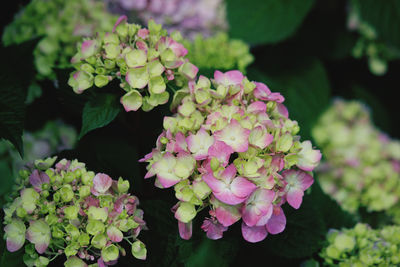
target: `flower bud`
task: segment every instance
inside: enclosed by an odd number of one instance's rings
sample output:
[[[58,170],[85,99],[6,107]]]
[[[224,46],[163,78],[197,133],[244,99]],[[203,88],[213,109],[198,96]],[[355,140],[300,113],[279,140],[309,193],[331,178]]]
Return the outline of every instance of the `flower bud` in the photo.
[[[117,189],[118,187],[118,192],[120,193],[124,193],[128,192],[129,188],[129,182],[128,180],[124,180],[120,177],[118,180]]]
[[[125,56],[125,60],[128,67],[133,68],[146,65],[147,60],[147,56],[145,51],[137,49],[134,49],[126,54]]]
[[[128,111],[135,111],[139,109],[142,105],[143,101],[141,94],[136,90],[132,90],[123,96],[122,96],[120,100],[121,104],[123,104],[125,110]]]
[[[105,246],[107,242],[107,238],[106,234],[102,233],[100,234],[98,234],[93,237],[91,243],[95,248],[101,249]]]
[[[189,62],[185,62],[179,69],[179,72],[184,75],[189,79],[191,80],[195,78],[198,72],[198,68],[196,66]]]
[[[80,198],[84,198],[90,195],[91,191],[90,193],[90,187],[86,185],[82,186],[79,189],[79,194]]]
[[[92,219],[89,219],[86,228],[86,232],[92,235],[95,235],[100,234],[104,232],[105,228],[104,224],[100,221]]]
[[[70,202],[74,197],[74,192],[72,191],[72,187],[68,184],[69,185],[64,185],[58,192],[60,193],[61,199],[65,202]]]
[[[95,85],[100,88],[105,86],[109,83],[109,79],[108,76],[102,75],[96,75],[94,81]]]
[[[105,262],[112,261],[117,259],[119,255],[119,252],[118,247],[113,244],[103,248],[101,251],[101,255],[103,259]]]
[[[146,247],[143,242],[142,243],[139,239],[132,244],[131,251],[133,256],[138,259],[145,260],[147,255],[147,251]]]
[[[67,267],[86,267],[87,265],[86,263],[79,258],[75,256],[71,256],[73,257],[69,257],[65,263],[64,261],[64,266]]]
[[[77,206],[69,206],[64,209],[64,213],[66,218],[72,220],[77,218],[79,210],[79,207]]]

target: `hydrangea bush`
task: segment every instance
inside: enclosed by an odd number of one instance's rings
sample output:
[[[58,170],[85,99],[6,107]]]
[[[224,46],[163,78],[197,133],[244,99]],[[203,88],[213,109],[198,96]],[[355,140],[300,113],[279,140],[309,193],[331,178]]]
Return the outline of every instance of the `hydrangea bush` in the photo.
[[[146,247],[137,237],[142,229],[147,229],[143,220],[143,211],[136,207],[139,203],[138,198],[129,194],[129,182],[121,178],[117,181],[110,178],[106,173],[95,173],[86,169],[84,163],[62,159],[55,164],[56,157],[43,160],[36,160],[34,164],[26,169],[21,170],[15,184],[13,192],[9,195],[9,201],[4,207],[4,227],[7,250],[11,252],[19,251],[23,246],[25,251],[23,258],[24,262],[27,266],[46,266],[56,257],[64,254],[67,258],[64,266],[69,267],[87,266],[86,262],[98,262],[91,266],[104,266],[115,264],[120,256],[124,256],[126,252],[120,243],[125,240],[131,245],[131,251],[134,257],[141,259],[146,259]]]
[[[50,1],[42,0],[32,0],[28,5],[17,14],[13,22],[5,28],[4,33],[2,38],[5,45],[16,44],[29,40],[36,37],[43,37],[37,46],[34,53],[35,57],[35,65],[40,78],[55,78],[53,67],[70,67],[70,58],[74,55],[76,43],[83,37],[88,37],[93,35],[97,31],[105,31],[111,27],[117,17],[107,12],[104,2],[95,0],[54,0]]]
[[[223,0],[185,0],[171,1],[149,0],[106,0],[109,8],[114,13],[127,15],[132,20],[146,25],[150,19],[154,19],[158,23],[162,24],[169,32],[176,31],[181,32],[184,37],[192,39],[197,34],[204,36],[211,36],[216,32],[222,30],[226,30],[227,26],[225,11],[225,5]]]
[[[68,82],[76,93],[81,93],[85,90],[91,88],[93,84],[97,87],[103,87],[116,78],[125,93],[120,99],[126,111],[135,111],[141,108],[146,112],[158,105],[165,104],[169,98],[169,94],[166,90],[167,85],[173,82],[175,86],[180,86],[195,78],[199,69],[186,59],[187,49],[175,40],[181,38],[179,34],[175,34],[175,37],[168,36],[166,31],[161,26],[153,21],[149,22],[148,29],[136,24],[128,24],[126,16],[120,16],[111,32],[97,34],[94,38],[85,40],[79,47],[79,51],[71,60],[77,70],[72,73]]]
[[[349,267],[378,266],[386,267],[387,266],[398,266],[400,263],[400,226],[386,226],[380,229],[372,229],[368,225],[359,223],[353,229],[330,230],[327,236],[327,244],[320,254],[324,261],[324,265],[329,266]]]
[[[19,170],[28,162],[32,162],[36,159],[41,158],[45,158],[67,149],[73,149],[77,141],[77,131],[71,126],[59,120],[55,121],[48,121],[41,130],[30,132],[26,132],[23,134],[24,154],[24,158],[22,159],[17,150],[7,140],[0,140],[0,158],[2,162],[6,164],[11,168],[15,175],[17,175]]]
[[[201,75],[197,81],[191,81],[188,86],[176,92],[171,107],[176,110],[176,115],[164,117],[164,129],[157,141],[156,147],[140,161],[148,163],[146,178],[156,176],[155,185],[160,188],[174,187],[176,197],[179,201],[172,209],[178,222],[181,238],[188,239],[192,236],[192,221],[200,210],[209,207],[209,217],[204,219],[202,228],[210,239],[220,239],[229,226],[242,219],[242,232],[244,239],[250,242],[262,241],[269,234],[278,234],[284,230],[287,221],[281,206],[287,202],[296,210],[300,207],[305,190],[313,184],[312,170],[319,164],[321,156],[319,150],[314,150],[310,141],[300,141],[298,122],[289,119],[288,111],[283,104],[285,98],[278,93],[272,93],[265,84],[250,81],[240,72],[235,70],[224,73],[216,71],[212,80]]]
[[[332,196],[341,204],[343,208],[351,212],[356,212],[359,207],[365,207],[369,211],[383,211],[394,207],[399,203],[400,189],[400,141],[392,140],[373,125],[368,109],[358,101],[346,101],[338,99],[333,104],[322,116],[312,132],[315,141],[322,150],[326,160],[318,169],[318,176],[323,190]]]
[[[231,69],[238,69],[243,72],[245,72],[248,65],[252,63],[254,59],[247,44],[240,40],[236,39],[230,39],[226,33],[221,32],[206,38],[199,34],[192,41],[186,40],[183,41],[184,46],[188,49],[188,59],[200,69],[222,69],[226,70]]]

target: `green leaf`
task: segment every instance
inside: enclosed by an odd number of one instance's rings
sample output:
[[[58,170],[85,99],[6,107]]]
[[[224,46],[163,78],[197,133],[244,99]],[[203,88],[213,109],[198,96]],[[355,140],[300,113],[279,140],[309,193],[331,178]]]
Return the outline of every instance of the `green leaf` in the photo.
[[[0,163],[0,171],[2,178],[1,176],[0,183],[0,206],[2,206],[2,201],[1,197],[5,194],[9,192],[12,187],[14,180],[12,170],[12,168],[9,163],[5,160],[1,160]],[[2,145],[0,140],[0,146]]]
[[[82,126],[79,138],[80,139],[89,132],[95,129],[103,127],[107,125],[114,120],[120,111],[120,106],[116,96],[111,94],[98,94],[97,96],[86,103],[83,109],[82,120]]]
[[[294,33],[301,24],[307,14],[310,10],[314,3],[314,0],[250,0],[245,1],[239,0],[227,0],[227,14],[230,27],[230,31],[231,37],[241,39],[252,44],[271,43],[276,43],[288,38]]]
[[[359,7],[360,12],[361,20],[366,22],[372,26],[376,31],[378,35],[378,38],[386,42],[387,43],[400,48],[400,0],[387,0],[383,1],[369,0],[356,0],[355,2]]]
[[[272,92],[279,92],[286,98],[284,103],[287,107],[289,112],[289,118],[298,121],[301,130],[300,133],[303,139],[311,139],[310,131],[320,114],[327,108],[330,103],[330,85],[328,79],[327,74],[323,65],[318,59],[313,59],[296,66],[289,67],[285,66],[269,70],[262,72],[256,69],[249,69],[249,78],[256,81],[263,82],[270,88]]]
[[[231,256],[233,251],[235,250],[235,244],[232,244],[232,242],[225,241],[224,239],[216,240],[211,240],[205,237],[205,233],[202,233],[203,237],[199,245],[191,250],[188,258],[184,261],[186,267],[214,266],[224,267],[225,266],[230,266],[230,262],[234,259]]]
[[[25,102],[27,93],[27,89],[34,73],[33,60],[33,50],[39,40],[38,38],[18,45],[9,46],[4,48],[0,46],[0,57],[2,61],[0,68],[0,139],[3,138],[10,141],[17,149],[23,157],[23,145],[22,138],[25,116]]]
[[[24,249],[22,248],[19,250],[15,252],[9,252],[6,248],[6,242],[3,238],[4,232],[2,228],[4,227],[1,227],[0,246],[0,266],[15,267],[25,266],[24,262],[23,264],[23,259]]]

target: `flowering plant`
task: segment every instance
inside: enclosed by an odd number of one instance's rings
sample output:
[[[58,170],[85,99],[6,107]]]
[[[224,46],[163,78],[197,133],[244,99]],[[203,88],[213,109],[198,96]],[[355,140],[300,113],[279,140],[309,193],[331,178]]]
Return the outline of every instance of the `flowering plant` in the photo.
[[[373,125],[368,109],[358,101],[350,101],[336,100],[332,106],[323,114],[313,130],[313,137],[325,155],[325,162],[318,168],[319,180],[324,191],[333,196],[347,211],[356,212],[360,206],[366,207],[368,211],[383,211],[395,207],[399,201],[400,187],[400,142],[392,140]]]
[[[353,266],[357,267],[366,266],[397,266],[400,262],[399,250],[400,234],[400,226],[386,226],[380,229],[373,229],[366,224],[358,223],[354,228],[337,230],[333,229],[327,234],[327,243],[320,254],[324,261],[325,265],[330,266]]]
[[[284,97],[278,93],[272,93],[264,83],[250,82],[240,71],[229,71],[225,73],[216,70],[213,81],[201,75],[198,80],[189,82],[188,86],[176,92],[171,107],[177,111],[173,117],[164,117],[164,129],[157,141],[156,147],[140,161],[148,162],[146,178],[156,176],[155,186],[162,188],[174,187],[178,202],[172,209],[178,222],[180,235],[185,239],[190,239],[192,232],[192,222],[199,210],[210,206],[210,217],[205,219],[202,228],[210,239],[220,239],[229,226],[242,219],[242,235],[248,242],[257,242],[262,240],[269,234],[276,234],[284,231],[286,219],[281,206],[287,201],[295,210],[300,207],[305,190],[313,184],[311,172],[319,163],[321,156],[319,151],[313,149],[310,141],[300,141],[298,122],[289,119],[287,108],[283,105]]]
[[[121,16],[116,23],[111,33],[99,34],[94,38],[86,40],[79,46],[79,51],[71,60],[77,70],[72,73],[68,82],[76,93],[81,93],[94,85],[101,88],[114,79],[118,79],[121,87],[126,93],[120,100],[126,111],[137,111],[141,106],[144,111],[149,111],[158,105],[165,104],[169,98],[169,94],[166,90],[167,83],[174,81],[177,85],[181,85],[196,77],[198,68],[186,59],[187,49],[175,40],[180,38],[178,33],[174,38],[167,35],[166,31],[160,25],[151,20],[147,29],[135,24],[128,24],[126,16]]]
[[[116,263],[120,255],[124,256],[126,252],[120,243],[124,240],[131,244],[132,255],[139,259],[146,259],[146,247],[137,237],[142,229],[147,229],[143,220],[143,211],[137,208],[139,202],[137,198],[127,193],[129,189],[129,182],[121,178],[117,181],[113,180],[107,175],[103,173],[95,173],[86,169],[84,164],[75,160],[71,161],[64,159],[59,161],[52,167],[56,160],[56,157],[43,160],[36,160],[34,165],[27,169],[21,170],[8,203],[4,207],[4,229],[8,252],[13,252],[19,250],[25,245],[24,263],[28,266],[47,266],[50,261],[63,254],[68,258],[64,265],[70,267],[87,266],[84,260],[91,261],[97,261],[98,266],[105,266]]]

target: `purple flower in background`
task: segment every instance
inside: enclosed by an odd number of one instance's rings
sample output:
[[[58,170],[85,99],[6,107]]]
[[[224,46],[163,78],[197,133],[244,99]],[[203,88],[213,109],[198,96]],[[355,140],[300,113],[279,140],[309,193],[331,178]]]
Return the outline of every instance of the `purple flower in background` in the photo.
[[[208,37],[217,31],[227,29],[227,23],[225,17],[225,7],[223,1],[219,0],[172,0],[168,1],[162,0],[106,0],[109,8],[113,13],[126,15],[132,20],[145,24],[152,18],[155,22],[161,24],[169,31],[179,30],[186,38],[192,38],[198,33]]]

